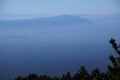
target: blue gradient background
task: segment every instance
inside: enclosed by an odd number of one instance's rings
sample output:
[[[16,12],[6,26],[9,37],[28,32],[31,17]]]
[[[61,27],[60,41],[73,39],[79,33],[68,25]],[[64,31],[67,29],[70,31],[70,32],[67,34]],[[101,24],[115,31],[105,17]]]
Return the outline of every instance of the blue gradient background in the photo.
[[[114,53],[108,41],[112,37],[114,37],[119,43],[120,41],[120,30],[120,4],[119,6],[120,2],[119,0],[1,0],[0,3],[0,80],[6,80],[13,79],[18,76],[25,76],[31,73],[42,74],[53,75],[51,76],[58,75],[62,76],[61,75],[66,72],[69,71],[73,74],[79,69],[79,67],[84,65],[90,71],[96,67],[100,69],[101,71],[105,71],[106,69],[107,64],[110,64],[108,57],[110,54]],[[65,15],[65,14],[74,15],[87,19],[91,21],[91,23],[85,23],[77,25],[65,26],[66,22],[62,23],[62,25],[56,26],[46,24],[46,26],[38,25],[40,24],[35,24],[33,19],[32,25],[27,26],[23,26],[27,24],[26,23],[20,24],[8,25],[9,21],[5,22],[7,26],[2,25],[4,20],[13,20],[12,23],[16,23],[13,19],[21,19],[28,18],[26,19],[34,18],[41,19],[38,17],[42,17],[45,16],[46,20],[50,20],[48,16]],[[69,22],[70,24],[73,22]]]

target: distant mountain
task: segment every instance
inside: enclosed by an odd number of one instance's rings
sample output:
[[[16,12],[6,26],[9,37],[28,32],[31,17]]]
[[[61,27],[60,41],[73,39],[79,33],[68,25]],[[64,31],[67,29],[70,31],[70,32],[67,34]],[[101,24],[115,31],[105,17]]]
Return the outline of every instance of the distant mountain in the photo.
[[[106,18],[104,19],[113,20],[120,20],[120,13],[116,14],[114,14],[106,16],[105,15],[103,19]]]
[[[106,15],[88,15],[82,14],[78,14],[76,15],[87,19],[96,21],[97,20],[98,21],[99,20],[103,21],[104,20],[108,21],[106,20],[110,21],[109,20],[113,21],[116,20],[120,20],[120,13],[116,14]]]
[[[46,16],[48,15],[44,15],[40,14],[42,15],[37,14],[31,15],[33,14],[16,14],[4,13],[5,14],[0,14],[0,20],[17,20],[28,19],[37,18],[42,16]]]
[[[74,25],[86,23],[90,23],[91,21],[87,19],[72,15],[61,15],[61,16],[47,17],[38,18],[34,19],[22,20],[1,20],[0,22],[0,26],[55,26],[70,25]]]

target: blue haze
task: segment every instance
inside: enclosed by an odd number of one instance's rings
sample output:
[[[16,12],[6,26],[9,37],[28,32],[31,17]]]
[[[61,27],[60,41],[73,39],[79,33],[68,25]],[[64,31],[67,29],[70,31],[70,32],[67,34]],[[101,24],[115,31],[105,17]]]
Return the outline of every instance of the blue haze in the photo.
[[[107,64],[109,64],[108,56],[111,54],[115,54],[111,47],[109,43],[109,38],[114,37],[119,43],[120,37],[120,14],[113,14],[115,15],[92,16],[69,15],[65,15],[52,17],[49,17],[25,20],[1,20],[0,23],[0,76],[0,80],[7,80],[11,78],[12,79],[20,75],[23,76],[27,75],[30,73],[42,74],[53,75],[51,76],[57,75],[61,75],[66,72],[69,71],[73,74],[79,69],[79,67],[84,65],[90,71],[95,68],[100,68],[101,71],[105,71],[106,69]]]

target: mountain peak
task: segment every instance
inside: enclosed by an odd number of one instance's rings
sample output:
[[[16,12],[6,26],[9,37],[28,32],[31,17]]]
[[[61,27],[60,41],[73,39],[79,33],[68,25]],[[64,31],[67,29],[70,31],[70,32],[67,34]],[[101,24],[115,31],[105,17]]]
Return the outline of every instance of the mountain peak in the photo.
[[[30,25],[28,26],[51,26],[49,25],[53,26],[57,26],[70,25],[70,26],[73,25],[82,24],[80,23],[84,24],[82,23],[87,23],[92,22],[90,20],[83,18],[80,17],[75,15],[60,15],[60,16],[46,17],[39,18],[27,20],[21,20],[15,21],[17,20],[13,21],[7,21],[7,23],[11,23],[8,25],[12,24],[13,25],[19,25],[17,26],[21,25],[22,27],[22,25],[26,26]],[[6,20],[5,23],[6,25]]]

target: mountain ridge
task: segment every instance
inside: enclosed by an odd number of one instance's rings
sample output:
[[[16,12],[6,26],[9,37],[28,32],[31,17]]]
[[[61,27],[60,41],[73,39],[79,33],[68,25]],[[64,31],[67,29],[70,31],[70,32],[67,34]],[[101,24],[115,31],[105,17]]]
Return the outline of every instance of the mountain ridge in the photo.
[[[62,25],[60,26],[65,25],[72,25],[86,23],[90,23],[91,21],[87,19],[73,15],[60,15],[60,16],[46,17],[37,18],[33,19],[21,20],[2,20],[0,21],[0,25],[4,25],[2,26],[6,25],[10,25],[8,26],[13,25],[14,27],[14,25],[18,26],[16,25],[21,25],[28,26],[26,25],[31,26],[35,26],[33,25],[37,26],[35,25],[40,26],[38,25],[43,26],[49,26],[50,25],[57,26]]]

